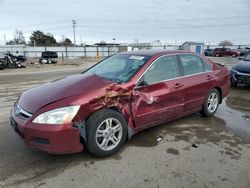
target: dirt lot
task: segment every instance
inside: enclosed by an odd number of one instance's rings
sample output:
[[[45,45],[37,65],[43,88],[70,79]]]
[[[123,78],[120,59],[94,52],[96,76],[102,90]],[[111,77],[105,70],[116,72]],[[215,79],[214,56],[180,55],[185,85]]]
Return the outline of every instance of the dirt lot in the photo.
[[[0,157],[0,187],[105,187],[109,188],[114,187],[163,187],[199,187],[229,187],[246,188],[250,186],[250,88],[244,87],[232,88],[229,96],[223,101],[214,117],[206,118],[202,117],[197,113],[144,131],[134,136],[123,148],[120,152],[108,158],[98,159],[92,156],[88,152],[66,155],[51,155],[26,147],[9,125],[9,110],[21,92],[43,83],[74,74],[79,73],[95,62],[82,62],[75,65],[46,65],[38,68],[34,65],[22,70],[5,70],[0,72]],[[231,67],[237,59],[227,58],[212,58],[217,61],[225,62],[227,67]],[[157,142],[157,138],[162,138],[161,142]]]

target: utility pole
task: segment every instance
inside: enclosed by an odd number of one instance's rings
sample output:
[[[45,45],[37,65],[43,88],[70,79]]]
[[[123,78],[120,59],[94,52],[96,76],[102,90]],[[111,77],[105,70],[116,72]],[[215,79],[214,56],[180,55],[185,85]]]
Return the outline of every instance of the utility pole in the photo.
[[[83,46],[82,37],[82,35],[80,35],[81,46]]]
[[[113,43],[114,47],[114,53],[116,53],[116,51],[115,46],[116,48],[115,41],[117,39],[113,38],[114,44]]]
[[[75,47],[76,46],[75,33],[76,24],[76,20],[73,19],[72,22],[73,32],[74,42]]]
[[[6,35],[4,33],[4,45],[6,45]]]

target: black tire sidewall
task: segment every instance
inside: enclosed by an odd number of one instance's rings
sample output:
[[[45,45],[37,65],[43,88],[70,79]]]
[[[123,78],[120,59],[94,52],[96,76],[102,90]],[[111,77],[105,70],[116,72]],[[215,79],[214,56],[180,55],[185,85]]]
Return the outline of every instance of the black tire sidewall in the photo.
[[[89,152],[98,157],[106,157],[111,155],[118,151],[122,146],[125,143],[127,135],[127,124],[122,114],[116,111],[108,109],[103,109],[96,112],[89,117],[86,122],[86,135],[87,141],[86,145]],[[97,129],[101,122],[108,118],[114,118],[118,120],[121,124],[123,129],[122,136],[122,137],[119,144],[113,149],[109,151],[101,150],[103,149],[99,148],[96,142],[96,138],[95,137]]]

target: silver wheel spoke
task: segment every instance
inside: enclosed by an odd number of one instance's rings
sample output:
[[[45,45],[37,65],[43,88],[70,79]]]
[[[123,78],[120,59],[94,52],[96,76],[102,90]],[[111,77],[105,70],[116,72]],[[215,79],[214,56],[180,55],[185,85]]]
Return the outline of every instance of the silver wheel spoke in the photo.
[[[108,119],[105,121],[106,125],[106,129],[109,128],[111,128],[112,123],[112,119]]]
[[[116,144],[118,141],[118,137],[117,139],[114,135],[110,140],[113,144]]]
[[[114,127],[113,128],[113,129],[115,133],[121,130],[121,126],[122,125],[118,124]]]
[[[109,140],[104,138],[100,146],[106,148],[107,148]]]
[[[100,128],[97,132],[97,135],[95,136],[100,137],[104,137],[106,133],[106,130],[100,130]]]

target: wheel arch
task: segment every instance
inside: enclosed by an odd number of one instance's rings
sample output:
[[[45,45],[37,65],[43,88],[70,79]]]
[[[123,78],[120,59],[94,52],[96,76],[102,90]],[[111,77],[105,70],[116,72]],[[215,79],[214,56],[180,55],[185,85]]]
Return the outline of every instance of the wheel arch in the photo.
[[[222,89],[218,86],[213,88],[215,89],[219,92],[220,98],[219,104],[220,103],[221,105],[223,97]]]
[[[80,140],[82,144],[86,144],[86,138],[87,134],[86,125],[85,123],[88,118],[90,118],[90,116],[97,112],[105,109],[108,110],[112,110],[118,112],[123,116],[125,121],[127,125],[127,136],[126,140],[128,141],[133,135],[133,129],[131,128],[130,121],[129,117],[126,116],[124,110],[123,110],[118,106],[112,106],[106,107],[104,106],[97,109],[91,113],[86,117],[85,117],[83,121],[79,123],[79,127],[77,124],[77,126],[79,130],[80,136]]]
[[[129,118],[127,114],[126,116],[126,111],[118,106],[109,106],[111,107],[107,107],[106,109],[108,109],[116,111],[123,115],[124,118],[127,125],[127,127],[128,133],[127,131],[127,136],[126,140],[128,141],[132,136],[133,135],[133,131],[130,124],[131,124],[130,121],[130,116]],[[103,109],[105,108],[100,108],[102,109],[99,110]]]

